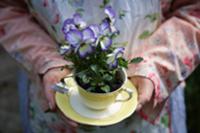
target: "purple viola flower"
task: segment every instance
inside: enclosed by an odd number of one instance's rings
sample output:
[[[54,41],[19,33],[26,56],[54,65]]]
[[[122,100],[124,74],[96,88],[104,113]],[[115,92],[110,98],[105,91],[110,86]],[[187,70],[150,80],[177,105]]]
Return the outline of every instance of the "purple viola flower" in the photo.
[[[86,27],[86,22],[84,21],[83,20],[81,16],[81,14],[77,13],[76,12],[73,16],[74,24],[78,26],[78,27],[82,29]]]
[[[111,6],[106,6],[104,10],[105,13],[109,18],[112,24],[113,23],[114,23],[116,18],[116,14],[114,10],[113,10]]]
[[[113,25],[115,24],[110,23],[108,19],[104,19],[100,25],[100,33],[103,35],[115,34],[119,34],[119,30]]]
[[[107,49],[111,46],[112,42],[112,39],[109,39],[111,38],[104,36],[106,37],[103,37],[100,41],[100,45],[102,50],[104,51],[109,50]]]
[[[99,25],[95,24],[93,24],[88,27],[93,31],[95,39],[96,38],[100,35],[100,30]]]
[[[106,61],[110,68],[114,68],[117,67],[118,63],[117,59],[120,57],[122,57],[124,52],[124,48],[122,47],[118,47],[120,48],[116,48],[113,52],[113,53],[110,54],[106,57],[108,57],[107,61]]]
[[[110,25],[109,20],[105,19],[104,19],[100,25],[100,34],[104,35],[110,32]]]
[[[83,36],[83,41],[86,43],[90,43],[88,44],[94,43],[96,39],[93,31],[90,27],[85,28],[82,32]]]
[[[62,29],[63,33],[66,34],[69,30],[76,29],[77,29],[74,23],[74,20],[71,18],[67,19],[64,21],[64,23]]]
[[[110,6],[106,6],[108,7],[105,7],[104,11],[105,13],[108,17],[110,21],[109,23],[110,25],[109,24],[110,33],[115,34],[119,34],[119,30],[117,30],[117,29],[114,25],[116,18],[116,14],[112,7]]]
[[[112,34],[119,34],[121,32],[113,25],[111,25],[110,28]]]
[[[81,31],[77,30],[72,30],[68,31],[65,35],[65,40],[71,45],[75,48],[77,48],[80,44],[82,40],[83,36]]]
[[[59,52],[61,55],[68,53],[71,49],[72,48],[68,45],[64,45],[60,47]]]
[[[93,52],[93,49],[91,45],[89,44],[84,44],[86,43],[83,44],[79,47],[78,52],[81,58],[83,58],[87,56],[89,54]]]

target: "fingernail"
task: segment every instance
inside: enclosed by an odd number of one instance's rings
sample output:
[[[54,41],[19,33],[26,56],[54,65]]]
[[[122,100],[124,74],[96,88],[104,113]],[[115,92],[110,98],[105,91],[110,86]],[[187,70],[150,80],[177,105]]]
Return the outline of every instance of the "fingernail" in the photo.
[[[49,101],[49,107],[52,111],[53,110],[53,106]]]
[[[137,111],[141,109],[142,108],[142,104],[138,104],[137,107],[136,111],[137,109]]]

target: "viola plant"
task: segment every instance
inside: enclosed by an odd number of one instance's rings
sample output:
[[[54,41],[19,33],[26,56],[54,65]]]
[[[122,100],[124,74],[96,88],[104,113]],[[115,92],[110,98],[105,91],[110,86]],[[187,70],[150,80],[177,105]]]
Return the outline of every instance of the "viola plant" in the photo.
[[[138,63],[143,60],[140,56],[131,60],[126,60],[123,55],[125,49],[123,45],[118,45],[124,43],[116,43],[115,40],[120,34],[119,30],[115,26],[117,16],[115,12],[110,5],[104,7],[105,18],[98,24],[92,24],[88,25],[83,19],[81,13],[75,13],[72,18],[69,18],[65,20],[62,30],[64,34],[65,38],[65,42],[60,46],[60,52],[66,60],[72,62],[73,75],[79,85],[80,85],[85,89],[91,92],[105,93],[113,91],[123,82],[117,74],[120,70],[124,68],[128,68],[128,63]]]

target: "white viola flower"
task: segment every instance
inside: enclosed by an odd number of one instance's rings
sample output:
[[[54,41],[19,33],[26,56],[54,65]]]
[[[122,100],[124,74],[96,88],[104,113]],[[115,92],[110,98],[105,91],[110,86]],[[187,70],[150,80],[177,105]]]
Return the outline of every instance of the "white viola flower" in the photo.
[[[114,24],[114,23],[116,19],[116,14],[114,10],[113,10],[111,6],[106,6],[104,10],[105,13],[109,18],[112,24]]]
[[[83,21],[81,14],[77,13],[76,12],[73,16],[74,24],[80,28],[81,29],[85,28],[86,27],[86,23],[87,22]]]
[[[71,30],[73,29],[77,29],[74,23],[74,20],[71,18],[65,20],[62,28],[62,32],[65,34]]]
[[[79,46],[82,41],[83,36],[81,31],[77,30],[72,30],[68,31],[65,35],[65,40],[74,48],[80,47]]]
[[[108,57],[107,61],[106,61],[110,68],[114,68],[117,67],[118,63],[118,59],[117,61],[118,58],[123,56],[124,50],[124,48],[122,47],[118,47],[120,48],[117,48],[113,51],[114,52],[106,56]]]
[[[60,47],[59,52],[61,55],[68,53],[70,50],[71,52],[71,46],[69,45],[64,45]]]

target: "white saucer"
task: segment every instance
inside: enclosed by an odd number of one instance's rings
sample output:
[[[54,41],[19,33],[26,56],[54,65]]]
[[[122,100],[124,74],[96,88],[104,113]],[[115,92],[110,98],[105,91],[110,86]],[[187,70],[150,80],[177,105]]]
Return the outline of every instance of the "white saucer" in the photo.
[[[72,95],[71,93],[69,97],[70,103],[71,105],[74,110],[75,111],[79,114],[85,117],[96,119],[102,119],[110,116],[118,112],[120,109],[122,103],[120,102],[118,102],[114,103],[107,108],[108,109],[100,110],[95,110],[91,109],[84,105],[78,92],[76,89],[74,89]],[[122,97],[119,93],[119,96],[116,98],[120,98]]]
[[[56,92],[56,102],[58,107],[65,116],[79,123],[84,124],[98,126],[106,126],[114,124],[119,122],[125,119],[134,113],[135,110],[137,105],[137,98],[138,94],[136,89],[133,85],[129,80],[123,85],[123,88],[127,88],[132,89],[133,93],[133,95],[131,99],[125,102],[120,103],[116,103],[112,105],[105,110],[101,111],[92,110],[87,108],[83,103],[81,103],[80,97],[77,92],[77,86],[73,78],[68,78],[68,83],[71,84],[70,94],[62,94],[58,92]],[[123,98],[128,96],[127,95],[123,93],[119,96]]]

